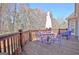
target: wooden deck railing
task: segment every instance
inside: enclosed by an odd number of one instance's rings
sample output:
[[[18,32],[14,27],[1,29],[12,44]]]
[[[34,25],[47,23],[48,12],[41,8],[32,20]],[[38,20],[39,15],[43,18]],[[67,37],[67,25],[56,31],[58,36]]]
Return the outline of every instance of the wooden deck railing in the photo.
[[[23,52],[23,48],[24,46],[27,42],[28,41],[32,41],[33,37],[32,38],[33,35],[32,34],[37,32],[40,31],[45,32],[49,30],[34,30],[24,31],[24,32],[21,30],[18,31],[20,32],[8,34],[4,35],[0,35],[0,53],[6,53],[10,55],[11,54],[19,54],[22,50]]]
[[[19,53],[23,51],[24,44],[25,45],[28,41],[32,41],[33,39],[33,35],[36,35],[37,32],[45,32],[49,30],[33,30],[25,31],[19,30],[19,32],[15,33],[13,33],[5,35],[0,35],[0,53],[6,53],[10,55],[17,54],[21,54]],[[65,29],[59,29],[59,33],[62,31],[67,30]]]
[[[67,31],[67,29],[59,29],[58,35],[59,34]]]
[[[29,31],[22,32],[22,30],[19,30],[19,32],[5,35],[0,35],[0,53],[6,53],[10,55],[13,54],[20,54],[20,53],[23,49],[23,47],[27,42],[29,39]]]

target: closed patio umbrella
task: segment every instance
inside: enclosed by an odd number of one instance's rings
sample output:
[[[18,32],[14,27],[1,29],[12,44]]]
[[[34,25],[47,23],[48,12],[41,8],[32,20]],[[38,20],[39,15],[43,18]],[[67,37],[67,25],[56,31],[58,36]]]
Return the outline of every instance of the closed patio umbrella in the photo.
[[[50,16],[50,12],[47,12],[46,20],[46,24],[45,28],[49,29],[52,28],[51,17]]]

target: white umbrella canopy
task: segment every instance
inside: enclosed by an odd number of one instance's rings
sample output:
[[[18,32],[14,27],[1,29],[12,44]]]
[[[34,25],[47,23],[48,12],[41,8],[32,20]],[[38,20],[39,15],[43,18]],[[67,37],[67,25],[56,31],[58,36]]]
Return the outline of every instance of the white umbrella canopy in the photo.
[[[45,28],[50,29],[48,28],[52,28],[51,17],[50,16],[50,12],[47,12],[46,20],[46,24]]]

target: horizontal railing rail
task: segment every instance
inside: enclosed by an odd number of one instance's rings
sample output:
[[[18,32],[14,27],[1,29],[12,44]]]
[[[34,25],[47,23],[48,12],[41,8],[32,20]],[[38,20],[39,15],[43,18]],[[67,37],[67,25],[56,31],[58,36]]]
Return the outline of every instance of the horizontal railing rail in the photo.
[[[67,31],[69,29],[59,29],[58,35],[59,34]]]

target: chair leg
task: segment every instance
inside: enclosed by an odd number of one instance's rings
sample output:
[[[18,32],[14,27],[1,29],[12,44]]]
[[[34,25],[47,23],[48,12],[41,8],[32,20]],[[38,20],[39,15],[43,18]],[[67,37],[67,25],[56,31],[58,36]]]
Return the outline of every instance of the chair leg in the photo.
[[[69,39],[67,35],[66,38],[67,41]]]

